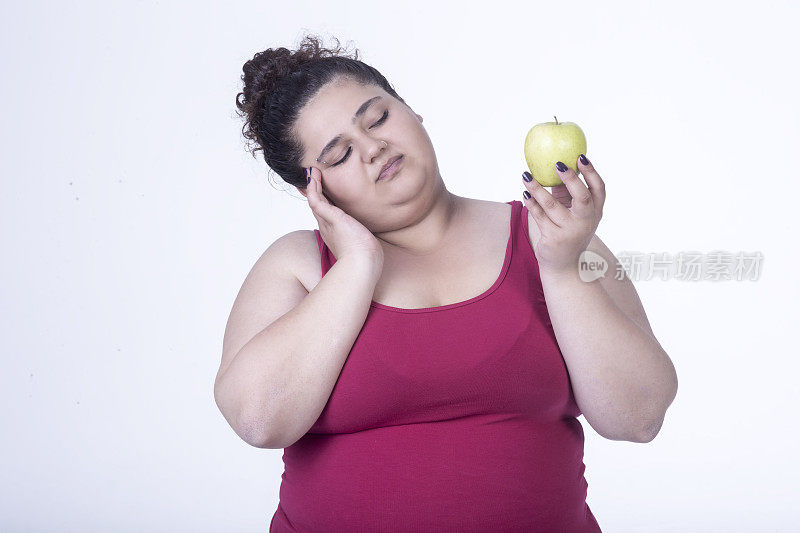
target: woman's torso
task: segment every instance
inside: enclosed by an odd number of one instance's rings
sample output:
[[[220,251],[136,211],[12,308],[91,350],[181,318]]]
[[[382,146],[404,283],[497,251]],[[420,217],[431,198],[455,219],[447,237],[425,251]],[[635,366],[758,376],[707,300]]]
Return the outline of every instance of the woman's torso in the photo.
[[[486,229],[465,225],[462,241],[427,266],[437,272],[408,272],[391,263],[376,287],[375,298],[320,417],[303,437],[284,450],[279,503],[270,523],[270,531],[349,531],[414,532],[550,531],[595,532],[601,531],[586,501],[587,489],[582,458],[584,435],[566,367],[550,323],[536,261],[529,239],[527,209],[518,201],[502,204],[490,202],[472,204],[472,214]],[[299,277],[310,291],[336,261],[316,231],[312,232],[316,249],[309,249],[313,267],[302,261]],[[459,282],[434,283],[448,277]]]

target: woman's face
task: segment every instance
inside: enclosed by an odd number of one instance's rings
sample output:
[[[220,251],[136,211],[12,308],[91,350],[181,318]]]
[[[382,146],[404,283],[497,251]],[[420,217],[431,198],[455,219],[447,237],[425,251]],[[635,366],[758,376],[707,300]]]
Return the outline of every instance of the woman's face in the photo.
[[[301,163],[304,167],[314,166],[321,171],[323,192],[332,203],[363,223],[373,226],[385,226],[387,205],[397,206],[422,201],[434,193],[436,180],[441,179],[432,143],[422,124],[422,117],[378,86],[360,84],[345,80],[326,85],[301,111],[294,128],[303,145],[304,153]],[[384,163],[396,155],[403,155],[400,168],[392,180],[376,181]],[[338,136],[338,140],[332,147],[328,144]],[[418,206],[408,206],[415,212]],[[330,148],[321,155],[325,147]]]

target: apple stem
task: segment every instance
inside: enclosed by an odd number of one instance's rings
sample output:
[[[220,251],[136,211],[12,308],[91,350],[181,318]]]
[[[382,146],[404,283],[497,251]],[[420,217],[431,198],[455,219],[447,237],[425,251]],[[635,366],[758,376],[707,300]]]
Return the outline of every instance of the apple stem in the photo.
[[[556,117],[554,114],[554,117],[556,125],[558,125],[558,122]]]

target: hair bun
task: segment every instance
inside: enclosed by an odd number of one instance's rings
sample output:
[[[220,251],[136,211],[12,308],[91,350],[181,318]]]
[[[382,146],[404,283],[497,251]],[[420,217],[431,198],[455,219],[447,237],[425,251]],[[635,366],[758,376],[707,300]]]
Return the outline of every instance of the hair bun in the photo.
[[[281,47],[274,50],[270,49],[256,53],[253,58],[244,64],[242,80],[244,82],[243,93],[244,99],[243,104],[262,99],[267,93],[271,92],[280,80],[301,64],[298,57],[286,48]]]
[[[334,49],[327,49],[323,47],[318,39],[312,36],[306,36],[300,44],[297,50],[293,52],[284,47],[269,49],[257,53],[243,65],[243,74],[241,78],[244,83],[243,90],[237,97],[237,105],[241,110],[243,106],[259,108],[263,100],[285,77],[298,70],[304,65],[325,57],[343,56],[340,42],[335,38],[337,45]],[[358,51],[356,50],[354,59],[358,60]],[[244,99],[240,101],[239,97],[243,95]]]

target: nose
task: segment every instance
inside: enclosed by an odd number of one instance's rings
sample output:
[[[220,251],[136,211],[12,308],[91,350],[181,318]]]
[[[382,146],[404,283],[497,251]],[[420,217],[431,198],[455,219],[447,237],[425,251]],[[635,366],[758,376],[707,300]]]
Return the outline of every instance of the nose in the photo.
[[[372,149],[370,153],[370,159],[371,161],[378,157],[387,146],[388,148],[388,142],[381,140],[377,140],[373,145]]]

